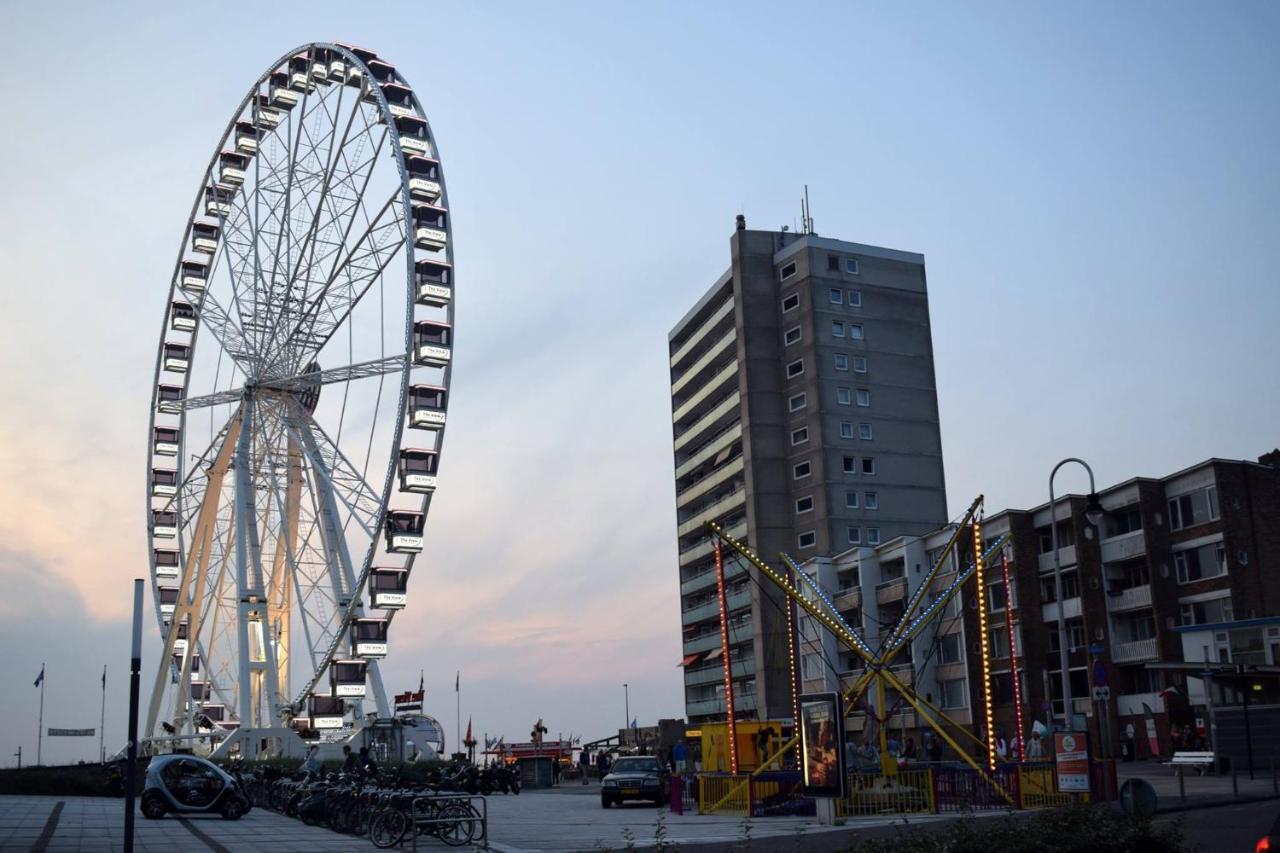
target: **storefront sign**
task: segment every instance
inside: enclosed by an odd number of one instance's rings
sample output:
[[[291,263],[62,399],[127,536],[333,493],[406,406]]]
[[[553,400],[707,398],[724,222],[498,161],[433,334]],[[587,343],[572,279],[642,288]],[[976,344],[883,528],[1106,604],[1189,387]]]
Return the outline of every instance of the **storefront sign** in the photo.
[[[48,728],[47,733],[49,737],[62,736],[70,736],[74,737],[83,736],[93,736],[96,732],[95,728],[83,729]]]
[[[845,775],[843,740],[843,713],[841,696],[836,693],[803,695],[799,697],[801,748],[804,795],[814,797],[844,797]]]
[[[1060,732],[1055,734],[1055,755],[1057,786],[1059,792],[1088,792],[1090,788],[1088,751],[1086,735],[1080,732]]]

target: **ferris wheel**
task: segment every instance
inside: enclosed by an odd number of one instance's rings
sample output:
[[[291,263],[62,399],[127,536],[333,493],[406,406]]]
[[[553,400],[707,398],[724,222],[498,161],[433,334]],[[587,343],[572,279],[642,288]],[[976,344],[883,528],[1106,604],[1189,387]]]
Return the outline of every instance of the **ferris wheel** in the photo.
[[[398,69],[369,50],[337,43],[311,43],[283,55],[250,87],[214,149],[186,226],[165,305],[150,406],[147,506],[153,592],[164,644],[143,737],[249,743],[248,735],[357,728],[366,714],[392,717],[379,670],[394,616],[407,603],[407,585],[434,493],[445,424],[452,361],[454,284],[447,196],[435,141],[418,98]]]

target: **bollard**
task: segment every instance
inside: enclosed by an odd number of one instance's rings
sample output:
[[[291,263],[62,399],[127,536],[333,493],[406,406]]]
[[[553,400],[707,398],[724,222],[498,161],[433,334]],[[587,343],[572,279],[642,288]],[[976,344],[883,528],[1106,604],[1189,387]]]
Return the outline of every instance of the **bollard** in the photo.
[[[1231,760],[1231,772],[1233,793],[1233,797],[1238,798],[1239,794],[1238,787],[1238,783],[1237,768],[1235,762]]]
[[[1186,802],[1185,785],[1184,775],[1181,769],[1179,769],[1175,772],[1178,778],[1180,799],[1183,804]]]

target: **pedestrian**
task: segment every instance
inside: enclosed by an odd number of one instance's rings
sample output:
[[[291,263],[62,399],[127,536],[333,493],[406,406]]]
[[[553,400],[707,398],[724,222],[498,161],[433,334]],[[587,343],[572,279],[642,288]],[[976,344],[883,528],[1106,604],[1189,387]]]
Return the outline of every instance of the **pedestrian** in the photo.
[[[940,739],[935,736],[930,739],[928,747],[928,757],[930,762],[939,763],[942,758],[942,747]]]
[[[344,761],[341,770],[342,774],[355,774],[359,772],[361,767],[359,758],[352,750],[350,746],[344,744],[342,748],[344,756]]]
[[[359,766],[361,771],[367,776],[375,776],[377,772],[377,763],[373,758],[367,746],[361,748],[359,756]]]
[[[997,732],[996,736],[995,751],[996,749],[997,760],[1002,761],[1006,760],[1008,753],[1007,744],[1004,737],[1003,732]]]
[[[914,737],[908,737],[903,752],[903,757],[910,760],[914,760],[917,756],[917,749]]]
[[[406,741],[406,762],[410,764],[415,764],[420,760],[422,753],[414,741],[410,739]]]
[[[320,772],[321,764],[318,754],[319,750],[319,745],[313,744],[309,748],[302,765],[302,770],[307,773],[309,777],[313,777]]]
[[[844,746],[844,757],[846,769],[850,771],[854,770],[857,766],[857,751],[854,742],[850,739],[846,739]]]
[[[1041,736],[1037,733],[1033,733],[1029,746],[1029,758],[1034,760],[1043,758],[1044,750]]]
[[[558,786],[559,784],[561,773],[561,762],[558,756],[553,758],[552,771],[553,787]]]

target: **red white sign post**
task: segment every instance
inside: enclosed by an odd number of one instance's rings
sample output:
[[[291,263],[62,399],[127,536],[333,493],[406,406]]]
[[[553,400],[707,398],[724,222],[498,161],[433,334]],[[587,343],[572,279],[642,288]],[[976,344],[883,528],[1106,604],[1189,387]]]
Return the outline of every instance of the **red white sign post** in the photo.
[[[1055,759],[1058,792],[1086,792],[1090,791],[1089,762],[1087,739],[1083,733],[1069,732],[1057,732],[1055,736]]]

